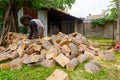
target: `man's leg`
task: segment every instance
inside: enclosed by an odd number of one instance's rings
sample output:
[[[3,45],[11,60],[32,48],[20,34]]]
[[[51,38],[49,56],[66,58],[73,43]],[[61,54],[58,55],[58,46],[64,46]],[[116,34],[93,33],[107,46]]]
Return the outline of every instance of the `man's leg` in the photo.
[[[31,21],[29,25],[30,25],[30,30],[29,34],[28,39],[32,39],[33,33],[33,26],[32,28],[33,24]]]
[[[37,25],[33,20],[32,23],[33,35],[34,39],[35,39],[39,38],[38,33]]]

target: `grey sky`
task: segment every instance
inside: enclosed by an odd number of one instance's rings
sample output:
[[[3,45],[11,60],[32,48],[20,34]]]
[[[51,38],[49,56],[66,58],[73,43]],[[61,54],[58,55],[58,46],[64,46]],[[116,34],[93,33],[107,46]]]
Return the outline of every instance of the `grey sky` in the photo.
[[[106,10],[110,4],[110,1],[112,0],[76,0],[75,4],[73,4],[71,9],[67,11],[69,12],[67,13],[69,13],[74,16],[79,17],[85,17],[89,15],[90,14],[94,15],[99,14],[103,13],[102,12],[102,10]]]

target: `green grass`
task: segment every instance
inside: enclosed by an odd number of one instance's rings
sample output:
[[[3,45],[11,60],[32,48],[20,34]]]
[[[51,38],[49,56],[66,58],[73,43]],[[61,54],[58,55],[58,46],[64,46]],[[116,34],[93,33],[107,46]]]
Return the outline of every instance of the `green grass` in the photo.
[[[102,70],[99,72],[95,74],[91,74],[86,72],[84,68],[84,65],[87,63],[80,63],[77,68],[73,71],[69,71],[65,68],[62,68],[62,67],[58,65],[50,69],[46,68],[39,66],[41,67],[29,66],[23,65],[23,68],[19,70],[13,70],[15,71],[7,70],[0,70],[0,80],[46,80],[47,77],[51,75],[54,71],[56,69],[61,69],[68,73],[68,74],[70,78],[70,80],[120,80],[120,68],[118,68],[114,65],[120,65],[120,52],[116,51],[115,56],[116,54],[116,61],[112,62],[108,61],[98,61],[101,65],[102,66]],[[97,40],[94,40],[95,43],[96,41],[99,42],[109,44],[111,43],[111,40],[105,40],[107,39],[103,40],[104,39],[100,40],[101,39]]]
[[[107,44],[112,45],[113,41],[112,39],[105,39],[95,38],[97,39],[91,38],[87,38],[94,43],[105,44]]]

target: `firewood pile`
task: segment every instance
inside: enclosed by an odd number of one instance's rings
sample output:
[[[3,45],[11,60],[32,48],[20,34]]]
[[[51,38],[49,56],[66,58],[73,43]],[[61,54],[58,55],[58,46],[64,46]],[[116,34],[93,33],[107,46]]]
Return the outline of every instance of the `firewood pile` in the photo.
[[[45,37],[41,39],[35,39],[31,40],[27,39],[27,35],[25,35],[14,33],[9,33],[7,37],[7,42],[9,45],[4,51],[0,53],[0,61],[3,61],[9,59],[10,61],[11,62],[7,62],[0,65],[0,68],[4,69],[8,68],[12,70],[18,69],[22,68],[22,65],[25,64],[29,66],[33,65],[36,66],[42,66],[47,68],[51,68],[57,64],[58,64],[61,66],[66,68],[67,69],[72,71],[73,70],[78,66],[78,64],[85,62],[90,61],[90,63],[85,65],[86,72],[87,71],[91,73],[97,72],[102,69],[101,68],[100,65],[96,62],[94,63],[94,61],[91,62],[91,60],[104,60],[114,61],[115,59],[114,53],[111,52],[113,51],[106,50],[104,51],[94,46],[94,44],[88,40],[83,35],[76,32],[68,35],[67,35],[60,32],[56,35],[52,35],[51,37]],[[92,64],[92,68],[97,68],[95,71],[91,71],[91,66]],[[98,66],[99,66],[100,69],[98,69],[97,66]],[[90,64],[90,68],[89,66]]]

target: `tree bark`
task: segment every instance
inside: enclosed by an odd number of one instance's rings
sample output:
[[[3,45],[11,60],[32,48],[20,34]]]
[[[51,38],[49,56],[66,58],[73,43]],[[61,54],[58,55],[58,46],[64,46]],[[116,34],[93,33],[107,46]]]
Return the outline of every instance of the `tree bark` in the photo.
[[[118,13],[117,26],[117,30],[116,39],[116,43],[119,43],[120,41],[120,0],[117,0],[117,5]]]
[[[17,12],[18,14],[17,6],[18,6],[16,2],[16,0],[10,0],[9,3],[8,7],[6,9],[4,21],[3,29],[1,34],[0,45],[4,45],[5,40],[7,36],[7,33],[11,31],[14,32],[18,32],[18,17]]]

